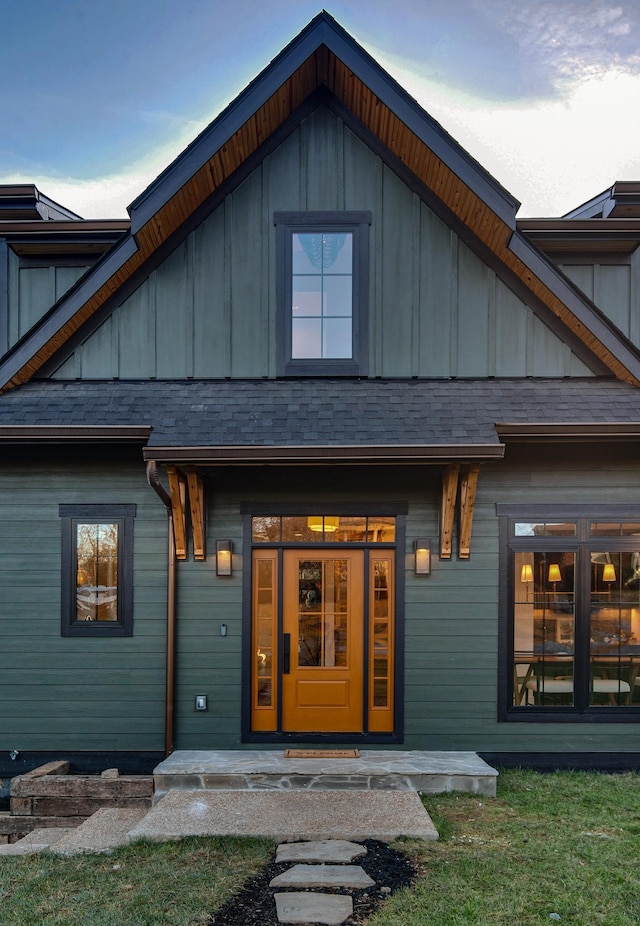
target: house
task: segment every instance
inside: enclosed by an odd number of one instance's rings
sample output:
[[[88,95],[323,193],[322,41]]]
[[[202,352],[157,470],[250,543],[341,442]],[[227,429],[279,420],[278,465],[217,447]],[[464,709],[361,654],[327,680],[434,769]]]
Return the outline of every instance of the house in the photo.
[[[490,761],[531,765],[640,768],[640,464],[640,183],[619,183],[564,218],[516,220],[518,203],[324,11],[314,19],[131,206],[127,222],[85,222],[28,185],[0,190],[0,775],[66,756],[79,768],[147,769],[173,749],[275,748],[282,744],[477,751]]]

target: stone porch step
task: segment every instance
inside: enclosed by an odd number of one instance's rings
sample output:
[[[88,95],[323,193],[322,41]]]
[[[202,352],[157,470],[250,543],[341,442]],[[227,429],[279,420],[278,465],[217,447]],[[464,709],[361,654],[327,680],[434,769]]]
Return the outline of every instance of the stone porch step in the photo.
[[[498,773],[475,753],[469,752],[361,750],[358,758],[286,758],[284,748],[276,750],[175,751],[155,769],[155,803],[172,790],[326,790],[374,790],[397,791],[410,790],[425,793],[438,793],[457,790],[495,797]]]

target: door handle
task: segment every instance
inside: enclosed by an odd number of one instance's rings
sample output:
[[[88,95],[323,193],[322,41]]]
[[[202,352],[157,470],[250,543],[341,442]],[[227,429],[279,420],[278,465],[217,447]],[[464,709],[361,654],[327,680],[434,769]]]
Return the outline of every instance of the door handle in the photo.
[[[283,636],[283,674],[290,674],[290,634],[286,632]]]

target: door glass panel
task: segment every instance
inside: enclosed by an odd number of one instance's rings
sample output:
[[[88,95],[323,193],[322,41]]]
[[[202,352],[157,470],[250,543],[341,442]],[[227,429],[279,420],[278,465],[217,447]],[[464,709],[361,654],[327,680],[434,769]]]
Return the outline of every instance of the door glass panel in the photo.
[[[530,552],[514,553],[514,647],[513,668],[514,706],[565,706],[573,704],[574,696],[573,668],[575,612],[574,577],[575,554],[571,552]]]
[[[372,674],[373,686],[372,707],[387,707],[389,703],[390,664],[389,660],[390,652],[391,630],[390,621],[391,617],[389,596],[390,588],[390,560],[375,559],[373,562],[374,582],[373,595],[373,670]]]
[[[273,658],[274,642],[273,638],[275,611],[274,580],[274,564],[272,560],[262,560],[257,562],[256,579],[257,585],[256,594],[257,598],[255,662],[255,668],[257,680],[257,705],[261,707],[270,707],[273,703]]]
[[[348,663],[347,642],[348,562],[343,559],[325,560],[300,560],[298,566],[298,666],[313,667],[345,667]]]
[[[612,706],[627,705],[633,702],[638,665],[640,633],[640,552],[591,552],[590,642],[590,703],[594,706]]]

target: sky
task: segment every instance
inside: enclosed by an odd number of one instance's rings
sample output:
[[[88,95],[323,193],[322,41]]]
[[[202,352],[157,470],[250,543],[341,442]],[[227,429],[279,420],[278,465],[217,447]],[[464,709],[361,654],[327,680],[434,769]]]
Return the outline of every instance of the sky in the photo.
[[[1,0],[0,65],[0,183],[35,183],[41,192],[86,218],[125,218],[127,207],[186,146],[320,10],[322,0],[56,0]],[[522,204],[518,216],[560,216],[621,180],[640,180],[640,0],[324,0],[327,11],[486,169]]]

